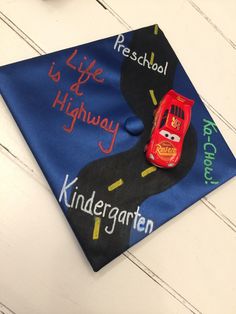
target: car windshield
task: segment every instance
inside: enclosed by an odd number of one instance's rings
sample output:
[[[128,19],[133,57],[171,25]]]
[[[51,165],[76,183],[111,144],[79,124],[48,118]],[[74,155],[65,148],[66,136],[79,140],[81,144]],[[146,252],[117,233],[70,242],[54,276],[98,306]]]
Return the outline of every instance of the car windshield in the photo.
[[[168,115],[169,110],[167,108],[164,113],[161,121],[160,124],[159,128],[161,128],[165,125]]]
[[[170,112],[174,115],[184,120],[184,111],[180,107],[175,105],[171,105],[171,109]]]

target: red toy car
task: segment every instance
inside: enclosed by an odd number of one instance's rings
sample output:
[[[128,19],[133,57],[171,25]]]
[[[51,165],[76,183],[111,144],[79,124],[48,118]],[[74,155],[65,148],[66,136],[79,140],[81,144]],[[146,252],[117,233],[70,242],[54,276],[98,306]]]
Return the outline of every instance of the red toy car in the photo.
[[[171,89],[162,99],[159,106],[154,113],[154,121],[150,141],[145,147],[146,157],[148,161],[158,167],[165,168],[172,168],[176,166],[180,160],[182,152],[183,142],[191,120],[191,109],[194,103],[194,101],[183,96]]]

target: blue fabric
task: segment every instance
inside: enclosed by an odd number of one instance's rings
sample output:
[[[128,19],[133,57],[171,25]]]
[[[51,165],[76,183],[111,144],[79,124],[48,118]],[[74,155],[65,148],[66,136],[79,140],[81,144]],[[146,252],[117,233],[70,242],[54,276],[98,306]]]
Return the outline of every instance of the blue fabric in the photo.
[[[201,100],[170,45],[161,30],[155,25],[138,30],[31,59],[0,67],[0,91],[4,99],[47,179],[60,205],[94,270],[98,270],[131,246],[235,175],[236,171],[235,158]],[[192,111],[191,123],[186,138],[180,164],[173,170],[153,169],[148,176],[146,170],[152,166],[145,159],[144,147],[149,138],[152,126],[153,112],[160,100],[171,88],[175,91],[195,101]]]

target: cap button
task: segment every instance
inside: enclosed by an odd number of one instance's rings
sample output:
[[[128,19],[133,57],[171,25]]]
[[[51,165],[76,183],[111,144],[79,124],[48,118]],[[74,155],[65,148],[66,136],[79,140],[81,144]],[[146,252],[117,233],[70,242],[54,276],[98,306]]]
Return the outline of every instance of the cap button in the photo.
[[[144,128],[144,124],[143,124],[142,120],[135,116],[133,116],[128,118],[127,118],[124,125],[127,132],[128,132],[132,135],[139,135],[143,132]]]

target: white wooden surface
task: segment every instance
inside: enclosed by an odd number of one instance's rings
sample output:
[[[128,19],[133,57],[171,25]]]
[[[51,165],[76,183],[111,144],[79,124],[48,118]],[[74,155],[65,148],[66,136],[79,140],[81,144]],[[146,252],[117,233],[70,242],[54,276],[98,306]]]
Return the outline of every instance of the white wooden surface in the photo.
[[[40,170],[2,99],[0,101],[0,313],[33,314],[90,314],[131,313],[164,314],[177,313],[236,314],[236,222],[235,197],[236,179],[231,180],[166,224],[97,273],[93,273],[56,202]],[[143,1],[101,0],[103,7],[96,0],[0,0],[0,65],[24,59],[122,32],[157,22],[165,33],[234,154],[236,153],[236,112],[235,108],[236,90],[236,24],[235,20],[236,0],[147,0]]]

